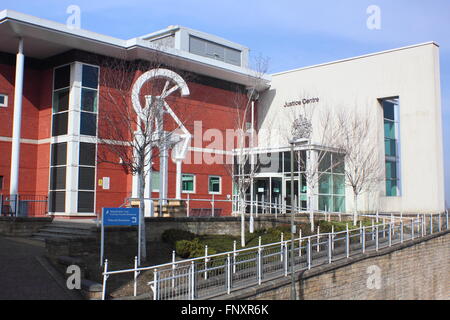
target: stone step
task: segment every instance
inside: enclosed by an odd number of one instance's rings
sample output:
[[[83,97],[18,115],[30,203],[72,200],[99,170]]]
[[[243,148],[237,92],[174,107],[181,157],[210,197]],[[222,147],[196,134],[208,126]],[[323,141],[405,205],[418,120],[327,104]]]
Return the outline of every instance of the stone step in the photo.
[[[90,230],[84,229],[70,228],[66,228],[58,226],[48,226],[39,230],[39,232],[51,233],[58,234],[64,234],[81,235],[79,236],[88,235],[92,235],[92,231]]]

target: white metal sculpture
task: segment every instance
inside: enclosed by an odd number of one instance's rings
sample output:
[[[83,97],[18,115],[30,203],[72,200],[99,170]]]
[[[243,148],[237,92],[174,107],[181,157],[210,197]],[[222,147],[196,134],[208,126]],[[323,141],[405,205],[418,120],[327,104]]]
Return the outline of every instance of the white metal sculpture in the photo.
[[[136,81],[132,89],[132,102],[136,113],[141,120],[145,120],[146,113],[149,109],[152,103],[156,103],[158,109],[156,117],[155,136],[151,139],[155,142],[153,146],[160,148],[160,200],[164,203],[166,202],[168,190],[168,152],[172,147],[172,158],[176,165],[176,198],[181,199],[181,165],[186,156],[192,136],[168,104],[165,99],[172,94],[180,90],[180,96],[188,96],[190,92],[187,84],[181,76],[171,70],[157,68],[144,73]],[[145,97],[146,104],[143,108],[140,101],[140,92],[144,84],[148,81],[154,81],[158,79],[166,80],[163,90],[159,96],[147,95]],[[169,114],[177,124],[178,130],[169,134],[168,132],[164,131],[164,113]],[[146,198],[151,198],[151,174],[149,174],[148,181],[145,192]],[[134,191],[137,184],[133,183],[133,191]],[[151,172],[151,166],[147,170]]]

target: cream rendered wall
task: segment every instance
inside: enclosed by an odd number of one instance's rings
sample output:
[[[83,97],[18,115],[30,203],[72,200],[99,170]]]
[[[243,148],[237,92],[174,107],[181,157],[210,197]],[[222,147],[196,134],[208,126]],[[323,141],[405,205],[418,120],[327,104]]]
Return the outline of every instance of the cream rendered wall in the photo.
[[[377,143],[380,154],[380,161],[384,168],[384,144],[383,111],[377,99],[400,96],[400,140],[402,193],[400,197],[385,197],[385,184],[381,183],[378,191],[363,196],[357,207],[362,210],[375,210],[401,212],[442,212],[444,208],[444,180],[439,63],[439,47],[433,42],[418,45],[286,72],[272,75],[271,89],[262,94],[258,109],[258,127],[260,131],[260,147],[286,147],[294,112],[299,112],[303,106],[283,107],[286,102],[307,98],[320,98],[319,102],[308,106],[307,110],[313,110],[313,125],[316,129],[324,110],[345,108],[367,112],[373,120],[372,135],[373,143]],[[352,192],[347,187],[346,196],[346,210],[352,212],[354,205]],[[317,129],[313,134],[313,143],[321,140]],[[264,137],[270,131],[270,137]]]

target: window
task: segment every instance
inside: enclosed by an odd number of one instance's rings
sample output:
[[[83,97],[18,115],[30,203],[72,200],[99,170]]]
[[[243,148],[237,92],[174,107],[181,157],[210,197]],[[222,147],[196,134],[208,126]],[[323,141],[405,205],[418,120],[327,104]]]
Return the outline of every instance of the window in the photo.
[[[3,176],[0,176],[0,190],[4,189],[3,188]]]
[[[49,202],[49,212],[65,212],[65,196],[66,182],[67,160],[67,143],[65,142],[63,143],[55,143],[51,145],[50,165]]]
[[[95,183],[96,179],[95,175],[96,153],[96,144],[91,143],[80,142],[79,149],[79,157],[78,180],[78,190],[80,190],[78,193],[78,212],[85,213],[90,213],[94,212],[94,201]]]
[[[71,65],[66,65],[54,69],[53,94],[52,109],[53,113],[52,122],[52,136],[56,136],[65,135],[68,133],[68,115],[70,91],[71,75]]]
[[[159,192],[160,184],[160,172],[158,171],[152,171],[151,174],[151,178],[152,192]]]
[[[80,134],[82,135],[97,136],[97,122],[98,100],[99,72],[99,68],[95,66],[88,65],[82,64],[82,78],[81,99],[81,103],[80,110],[81,108],[80,123]]]
[[[182,192],[185,193],[195,193],[195,175],[191,174],[183,174],[182,177]]]
[[[189,51],[194,54],[211,58],[216,60],[223,61],[227,63],[239,66],[241,65],[241,51],[213,42],[193,36],[190,36],[189,43]]]
[[[383,109],[384,126],[385,156],[385,167],[386,189],[386,197],[396,197],[401,195],[400,174],[400,170],[399,127],[399,97],[381,100],[381,104]]]
[[[0,107],[7,107],[8,105],[8,96],[5,94],[0,94]]]
[[[318,190],[319,188],[319,210],[330,212],[345,212],[345,179],[344,170],[345,164],[343,155],[334,153],[327,153],[322,155],[319,165],[320,176]]]
[[[217,176],[209,176],[208,190],[210,194],[221,194],[221,177]]]

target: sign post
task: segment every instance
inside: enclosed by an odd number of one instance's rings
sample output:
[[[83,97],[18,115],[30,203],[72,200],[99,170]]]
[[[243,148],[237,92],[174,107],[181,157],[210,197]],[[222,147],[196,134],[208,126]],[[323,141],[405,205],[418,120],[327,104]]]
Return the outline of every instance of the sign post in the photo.
[[[139,235],[140,233],[140,219],[139,208],[102,208],[101,231],[101,237],[100,260],[100,266],[104,265],[103,264],[104,252],[104,226],[139,226]],[[139,265],[140,263],[140,250],[141,242],[138,238],[138,251]]]

